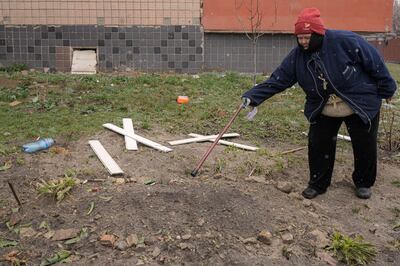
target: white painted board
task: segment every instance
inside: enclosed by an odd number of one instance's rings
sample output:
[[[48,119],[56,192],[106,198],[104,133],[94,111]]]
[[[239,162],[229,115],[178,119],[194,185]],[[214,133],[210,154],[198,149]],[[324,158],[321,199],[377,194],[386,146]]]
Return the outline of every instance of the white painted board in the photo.
[[[103,124],[103,127],[125,136],[127,136],[131,138],[136,140],[136,141],[145,145],[164,152],[169,152],[173,150],[169,148],[150,140],[140,136],[136,134],[131,133],[127,131],[122,128],[116,126],[110,123],[105,123],[107,124]]]
[[[208,135],[210,136],[197,135],[200,137],[197,137],[186,139],[179,140],[167,142],[173,146],[178,145],[196,142],[210,141],[208,140],[214,139],[218,137],[218,135]],[[222,138],[231,137],[237,137],[241,135],[237,133],[227,133],[222,136]],[[191,133],[190,136],[192,136]]]
[[[136,140],[126,136],[124,136],[126,149],[129,150],[138,150],[138,148]],[[132,120],[129,118],[123,118],[123,129],[133,134],[134,134],[134,130]]]
[[[89,140],[89,144],[99,159],[103,164],[110,174],[111,175],[123,174],[123,171],[105,149],[101,143],[97,140]]]
[[[242,144],[231,142],[219,139],[218,143],[221,144],[229,146],[233,146],[242,149],[251,151],[255,151],[259,149],[258,147],[254,147]],[[201,137],[202,135],[192,133],[188,134],[193,137]],[[216,138],[212,139],[210,139],[207,141],[214,142]]]

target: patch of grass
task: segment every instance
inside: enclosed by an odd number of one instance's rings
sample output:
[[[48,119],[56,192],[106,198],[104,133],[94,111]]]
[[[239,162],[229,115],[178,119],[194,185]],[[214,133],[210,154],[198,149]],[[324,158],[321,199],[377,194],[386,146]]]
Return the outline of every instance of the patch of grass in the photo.
[[[361,210],[361,208],[356,206],[352,207],[352,213],[355,214],[359,214]]]
[[[214,165],[214,173],[217,174],[222,173],[223,170],[226,166],[226,161],[224,159],[220,158],[216,159],[216,161]]]
[[[2,67],[0,68],[0,72],[6,72],[10,73],[15,72],[19,72],[23,70],[26,70],[27,68],[28,67],[24,64],[13,64],[11,65],[6,67]]]
[[[66,195],[70,192],[77,183],[77,180],[73,177],[65,176],[67,177],[46,181],[42,180],[37,186],[37,190],[40,196],[49,196],[54,198],[58,201],[60,201],[64,199]]]
[[[375,246],[369,243],[365,242],[361,236],[354,237],[347,236],[342,234],[336,231],[332,236],[331,241],[331,245],[327,249],[333,252],[339,261],[346,263],[348,265],[365,265],[373,261],[377,253]]]
[[[242,164],[238,167],[239,172],[247,176],[256,175],[260,175],[264,173],[265,171],[265,170],[262,164],[260,163],[255,159],[248,159]]]
[[[395,180],[391,182],[391,184],[398,188],[400,188],[400,180]]]
[[[29,92],[27,88],[23,86],[18,86],[15,88],[8,88],[0,86],[0,101],[5,102],[10,102],[14,101],[18,99],[25,99],[29,94]]]
[[[89,76],[81,76],[55,73],[29,72],[27,76],[19,72],[11,74],[0,71],[0,76],[11,77],[21,85],[19,90],[0,89],[0,107],[0,123],[10,134],[6,135],[0,134],[0,147],[17,145],[39,136],[60,139],[74,140],[101,130],[104,123],[113,123],[121,127],[123,117],[131,117],[135,128],[146,130],[161,127],[172,134],[195,132],[201,134],[218,134],[230,119],[240,102],[241,95],[252,86],[252,77],[232,72],[224,73],[203,73],[195,77],[191,75],[142,74],[136,77],[101,74]],[[242,137],[255,143],[262,141],[274,142],[279,141],[305,146],[307,140],[300,132],[307,131],[308,123],[301,111],[305,100],[304,93],[297,87],[276,95],[258,107],[258,113],[253,121],[247,121],[245,117],[248,110],[242,110],[229,132],[239,132]],[[190,101],[183,110],[176,102],[177,95],[187,95]],[[7,105],[11,99],[25,99],[23,104],[11,108]],[[400,67],[389,65],[390,69],[400,78]],[[260,83],[266,77],[260,76],[256,78]]]

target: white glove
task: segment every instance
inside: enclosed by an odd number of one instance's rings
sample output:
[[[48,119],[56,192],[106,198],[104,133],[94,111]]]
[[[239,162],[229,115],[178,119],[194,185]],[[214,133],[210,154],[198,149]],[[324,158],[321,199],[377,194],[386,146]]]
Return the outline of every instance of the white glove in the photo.
[[[242,108],[245,109],[249,106],[251,102],[250,98],[244,97],[242,97]]]

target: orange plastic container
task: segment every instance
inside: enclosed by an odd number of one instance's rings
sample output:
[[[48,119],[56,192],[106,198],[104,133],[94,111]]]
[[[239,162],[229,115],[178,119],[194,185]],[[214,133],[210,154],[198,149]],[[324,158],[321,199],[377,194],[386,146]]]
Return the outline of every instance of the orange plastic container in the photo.
[[[177,100],[176,100],[178,104],[187,104],[189,101],[189,97],[187,96],[178,96]]]

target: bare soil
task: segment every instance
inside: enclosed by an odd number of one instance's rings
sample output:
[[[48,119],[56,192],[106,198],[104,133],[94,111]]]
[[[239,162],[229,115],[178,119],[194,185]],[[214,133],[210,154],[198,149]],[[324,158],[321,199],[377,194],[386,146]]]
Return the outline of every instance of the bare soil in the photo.
[[[0,248],[2,258],[14,250],[18,251],[14,258],[25,260],[28,265],[39,265],[43,259],[51,257],[60,249],[70,250],[72,254],[67,261],[68,265],[307,265],[324,265],[337,263],[324,248],[334,231],[362,236],[377,247],[378,254],[373,265],[400,265],[400,252],[394,243],[400,239],[400,232],[393,229],[396,218],[393,208],[400,208],[400,189],[391,184],[400,177],[400,165],[380,155],[379,172],[372,199],[362,200],[355,197],[351,180],[352,166],[352,155],[350,147],[338,149],[334,175],[332,185],[326,193],[310,201],[302,198],[300,194],[308,182],[307,149],[282,156],[274,157],[217,146],[195,179],[189,174],[211,143],[196,143],[178,146],[170,153],[165,154],[139,144],[139,151],[126,151],[123,137],[112,132],[100,129],[98,134],[70,143],[57,140],[56,148],[34,154],[20,154],[1,157],[0,166],[11,159],[13,168],[0,172],[1,223],[0,228],[0,238],[19,241],[17,246]],[[81,181],[64,200],[58,203],[52,198],[37,196],[36,185],[41,179],[48,180],[64,176],[67,169],[73,169]],[[90,139],[98,139],[124,171],[124,175],[112,178],[87,144]],[[73,244],[67,245],[64,240],[53,240],[47,232],[63,229],[77,229],[88,228],[89,236]],[[188,136],[173,136],[158,128],[138,134],[163,144],[170,140],[182,139]],[[297,148],[284,143],[262,143],[271,154]],[[7,180],[13,184],[24,206],[16,213],[11,211],[18,206],[9,189]],[[271,245],[255,239],[263,229],[272,233]],[[114,236],[117,241],[109,247],[99,240],[105,234]],[[6,222],[14,224],[14,228],[30,227],[18,235],[7,227]],[[136,234],[140,242],[128,247],[126,241],[127,237]],[[252,145],[241,137],[234,141]],[[94,203],[94,210],[88,215],[90,202]],[[282,183],[290,189],[281,189]],[[44,221],[48,224],[48,228],[42,226]]]

